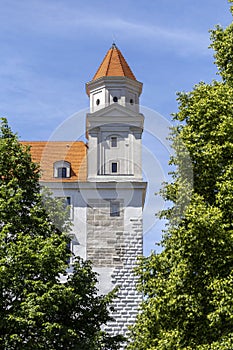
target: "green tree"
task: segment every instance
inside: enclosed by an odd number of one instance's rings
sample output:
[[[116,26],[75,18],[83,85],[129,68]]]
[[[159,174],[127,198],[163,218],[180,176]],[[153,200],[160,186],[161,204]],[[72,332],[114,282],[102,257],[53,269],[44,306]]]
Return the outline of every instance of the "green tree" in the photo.
[[[179,111],[173,116],[178,126],[174,128],[171,138],[175,153],[170,162],[176,166],[171,183],[166,184],[162,192],[164,199],[173,203],[170,208],[160,214],[167,219],[167,228],[161,243],[163,249],[160,254],[154,253],[141,261],[138,271],[140,278],[139,288],[145,295],[137,321],[132,330],[132,342],[128,349],[167,350],[183,349],[190,350],[226,350],[233,349],[233,213],[232,209],[233,197],[233,34],[233,23],[225,29],[218,26],[211,33],[212,47],[215,51],[215,58],[222,80],[214,81],[210,84],[198,83],[190,93],[178,93]]]
[[[34,349],[77,349],[81,350],[112,349],[119,348],[119,337],[112,337],[100,329],[110,319],[109,309],[113,294],[105,296],[98,296],[96,287],[97,279],[96,274],[92,271],[90,262],[77,259],[74,265],[74,274],[66,275],[67,263],[70,253],[67,247],[69,241],[66,230],[70,227],[65,220],[65,216],[58,210],[60,204],[50,199],[50,206],[54,205],[49,216],[43,204],[43,197],[40,193],[39,178],[39,167],[31,161],[29,149],[25,149],[18,141],[17,137],[11,132],[6,120],[2,119],[0,131],[0,348],[5,350]],[[60,279],[61,275],[67,276],[65,282],[61,284]],[[58,225],[53,225],[54,218],[56,218]]]

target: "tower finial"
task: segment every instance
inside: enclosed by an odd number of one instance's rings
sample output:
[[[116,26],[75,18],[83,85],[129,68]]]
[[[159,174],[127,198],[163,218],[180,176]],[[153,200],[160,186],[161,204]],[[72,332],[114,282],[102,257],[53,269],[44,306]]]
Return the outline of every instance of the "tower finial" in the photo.
[[[116,42],[116,38],[115,33],[113,33],[112,38],[112,45],[111,49],[117,49],[117,47],[115,43]]]

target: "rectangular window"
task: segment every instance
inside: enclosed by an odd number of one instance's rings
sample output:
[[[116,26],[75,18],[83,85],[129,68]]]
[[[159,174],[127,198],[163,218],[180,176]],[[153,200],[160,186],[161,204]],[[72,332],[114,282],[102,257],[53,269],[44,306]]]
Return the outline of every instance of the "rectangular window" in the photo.
[[[117,173],[117,164],[118,163],[114,162],[111,164],[112,172],[113,173]]]
[[[73,220],[73,207],[71,201],[71,197],[55,197],[57,198],[61,200],[62,200],[62,202],[64,210],[67,210],[67,207],[69,207],[69,219],[72,220]]]
[[[110,216],[113,217],[119,217],[120,215],[120,203],[116,201],[111,201],[110,204]]]
[[[69,265],[72,263],[73,252],[72,241],[69,237],[69,240],[67,244],[67,250],[69,251],[70,255],[67,262]]]
[[[111,137],[111,147],[117,147],[117,137]]]
[[[67,248],[70,253],[71,254],[69,260],[68,258],[68,262],[70,265],[74,262],[75,252],[76,254],[76,249],[75,247],[80,244],[79,243],[75,234],[72,234],[74,233],[68,235],[69,237],[69,242],[67,244]]]
[[[66,206],[70,206],[71,204],[71,197],[66,197]]]
[[[71,197],[56,197],[62,200],[64,209],[65,209],[69,206],[71,205]]]
[[[67,176],[67,168],[65,167],[59,167],[58,170],[58,176],[56,177],[61,178],[66,178]]]

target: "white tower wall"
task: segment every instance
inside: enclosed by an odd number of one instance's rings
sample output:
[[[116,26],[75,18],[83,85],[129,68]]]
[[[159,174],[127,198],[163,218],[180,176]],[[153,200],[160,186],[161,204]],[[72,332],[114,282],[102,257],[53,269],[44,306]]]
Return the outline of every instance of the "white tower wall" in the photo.
[[[90,111],[86,118],[86,132],[88,139],[88,183],[96,190],[87,193],[87,200],[86,255],[93,263],[94,270],[99,273],[99,293],[107,293],[115,287],[119,287],[118,293],[115,302],[114,322],[109,323],[106,329],[114,334],[127,334],[128,327],[134,323],[142,296],[136,289],[137,278],[134,273],[134,269],[137,263],[138,256],[142,256],[143,246],[143,234],[142,213],[146,189],[146,184],[142,178],[141,139],[143,130],[144,118],[139,111],[139,97],[141,93],[142,84],[135,79],[124,76],[103,76],[86,84],[86,89],[90,99]],[[107,67],[112,63],[108,62]]]

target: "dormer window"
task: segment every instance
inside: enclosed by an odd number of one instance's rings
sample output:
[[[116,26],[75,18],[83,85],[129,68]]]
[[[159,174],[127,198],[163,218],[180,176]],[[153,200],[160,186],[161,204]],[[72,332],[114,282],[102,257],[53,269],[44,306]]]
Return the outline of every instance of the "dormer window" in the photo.
[[[71,171],[70,170],[70,163],[66,161],[58,161],[54,163],[54,177],[57,178],[70,178]]]
[[[113,97],[113,102],[116,102],[114,103],[118,102],[118,97],[116,96]]]

